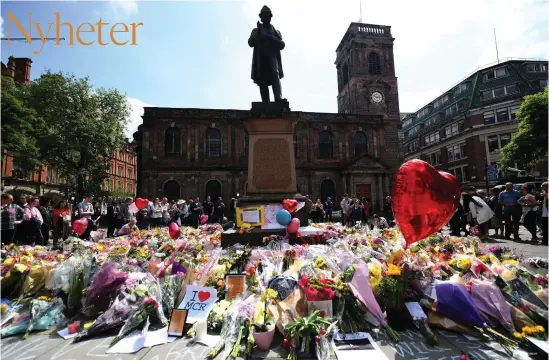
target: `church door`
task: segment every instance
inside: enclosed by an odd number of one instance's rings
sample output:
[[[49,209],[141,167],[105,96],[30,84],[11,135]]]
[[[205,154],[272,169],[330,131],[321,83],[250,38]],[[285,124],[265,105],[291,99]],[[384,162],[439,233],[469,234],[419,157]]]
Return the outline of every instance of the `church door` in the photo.
[[[367,198],[371,201],[372,200],[371,193],[371,184],[355,184],[355,194],[359,199],[363,197]]]
[[[174,180],[169,180],[171,181],[167,181],[164,185],[164,197],[166,197],[169,201],[176,200],[180,199],[181,197],[180,190],[181,190],[180,186],[178,182]]]
[[[218,198],[222,196],[221,191],[221,183],[217,180],[210,180],[206,183],[205,190],[205,196],[204,201],[208,195],[209,196],[211,197],[212,202],[216,202]]]
[[[326,179],[321,182],[321,200],[323,203],[328,199],[326,198],[330,197],[333,203],[336,203],[335,194],[335,186],[333,181],[329,179]],[[312,200],[315,201],[315,199]]]

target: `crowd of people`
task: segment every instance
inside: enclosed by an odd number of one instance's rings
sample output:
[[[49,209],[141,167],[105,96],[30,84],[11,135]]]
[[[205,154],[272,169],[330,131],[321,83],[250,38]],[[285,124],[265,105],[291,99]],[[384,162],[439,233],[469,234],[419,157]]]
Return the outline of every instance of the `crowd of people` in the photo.
[[[476,232],[482,239],[488,239],[490,229],[494,230],[496,238],[500,237],[510,240],[512,235],[514,241],[523,241],[519,234],[519,228],[522,224],[530,234],[533,241],[548,246],[548,183],[544,182],[540,189],[532,189],[527,186],[522,186],[519,191],[515,190],[512,183],[507,183],[503,192],[494,187],[488,196],[483,190],[471,190],[467,192],[463,192],[456,212],[450,222],[451,234],[459,237],[463,232],[466,236],[471,232]],[[541,240],[538,236],[538,228],[541,233]]]
[[[198,197],[171,201],[166,198],[157,198],[141,209],[135,208],[134,199],[129,197],[122,201],[112,201],[104,210],[102,205],[93,202],[93,196],[87,194],[81,202],[72,206],[65,200],[61,200],[52,208],[46,199],[34,196],[22,195],[16,205],[12,194],[2,194],[2,243],[35,244],[47,244],[52,235],[54,249],[72,233],[72,222],[83,217],[88,219],[86,231],[80,237],[88,240],[92,231],[97,229],[100,218],[105,218],[107,237],[126,235],[139,230],[165,226],[172,222],[197,228],[201,223],[216,223],[225,224],[235,220],[237,199],[233,198],[227,208],[220,196],[214,203],[209,195],[203,203]],[[548,183],[544,182],[540,190],[533,193],[526,185],[518,191],[514,190],[512,183],[507,183],[505,189],[500,192],[495,187],[487,196],[483,190],[472,190],[462,193],[455,213],[449,224],[453,236],[460,236],[472,233],[484,239],[489,238],[490,228],[496,232],[494,236],[521,241],[518,228],[522,224],[531,234],[532,240],[548,246]],[[386,217],[373,213],[372,204],[368,199],[345,195],[340,203],[342,223],[348,226],[354,226],[360,223],[371,227],[384,228],[393,226],[391,196],[386,197],[384,206]],[[305,202],[305,209],[313,223],[332,222],[334,213],[334,204],[330,196],[323,202],[318,198],[315,203],[307,196]],[[538,238],[538,228],[541,233],[541,239]]]

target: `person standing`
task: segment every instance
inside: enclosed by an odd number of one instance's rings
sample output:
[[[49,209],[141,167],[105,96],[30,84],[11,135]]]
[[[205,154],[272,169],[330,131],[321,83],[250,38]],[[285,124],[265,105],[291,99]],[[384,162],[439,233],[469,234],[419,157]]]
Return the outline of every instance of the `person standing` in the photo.
[[[115,228],[121,228],[122,226],[121,221],[122,223],[122,217],[120,213],[120,208],[117,201],[112,201],[110,205],[107,208],[107,222],[108,226],[107,233],[107,237],[115,237]]]
[[[513,190],[513,184],[509,182],[510,183],[506,183],[506,189],[499,194],[499,201],[502,206],[502,212],[503,218],[505,222],[505,239],[510,239],[511,232],[512,233],[516,241],[520,241],[519,233],[519,229],[521,213],[520,206],[518,202],[521,197],[520,192]]]
[[[159,198],[155,198],[153,203],[152,206],[150,214],[150,223],[152,228],[156,228],[160,227],[162,222],[163,216],[163,209],[161,204]]]
[[[68,205],[66,200],[62,199],[57,205],[54,209],[53,218],[53,249],[56,250],[60,249],[59,244],[59,240],[61,237],[64,241],[70,233],[70,225],[71,211]]]
[[[10,194],[2,194],[1,197],[2,214],[1,231],[1,240],[0,238],[2,244],[9,244],[15,242],[16,227],[16,223],[18,219],[22,217],[24,212],[22,208],[16,204],[13,204],[13,196]]]
[[[208,221],[206,222],[210,223],[213,221],[214,211],[214,205],[212,201],[210,196],[207,196],[205,203],[203,205],[203,210],[204,214],[208,216]]]
[[[88,240],[93,229],[93,224],[92,217],[95,213],[92,202],[93,198],[92,194],[87,194],[82,202],[78,205],[78,209],[80,218],[87,218],[88,220],[87,227],[83,234],[78,237],[84,240]]]
[[[125,199],[127,201],[123,204],[121,204],[120,208],[121,222],[119,223],[117,227],[120,228],[125,224],[129,222],[129,221],[134,215],[130,209],[130,207],[133,202],[133,198],[129,197]]]
[[[191,226],[197,228],[199,227],[200,219],[200,215],[202,214],[202,210],[203,208],[201,203],[200,202],[199,197],[196,197],[196,198],[191,204],[189,209],[191,214],[191,220],[190,218]]]
[[[541,206],[541,231],[542,235],[541,242],[542,245],[549,245],[547,241],[547,230],[548,232],[547,226],[549,226],[548,220],[549,216],[547,207],[548,203],[547,198],[549,193],[548,188],[549,183],[545,182],[541,185],[541,195],[543,198]]]
[[[167,198],[165,197],[164,197],[161,202],[162,212],[162,226],[169,226],[170,216],[169,209],[170,211],[170,205]]]
[[[15,238],[15,242],[19,244],[22,244],[26,242],[27,230],[28,230],[26,226],[24,225],[28,222],[24,220],[23,216],[22,216],[18,219],[19,221],[15,226],[16,231]],[[19,199],[19,207],[23,210],[23,214],[24,216],[24,211],[28,206],[28,200],[29,200],[27,195],[21,195]]]
[[[349,198],[347,193],[345,193],[341,202],[340,201],[340,206],[342,210],[342,217],[343,225],[345,226],[349,226],[351,222],[351,217],[350,213],[351,207],[351,201]]]
[[[488,200],[487,203],[490,207],[494,213],[494,215],[491,220],[491,226],[495,231],[495,237],[499,237],[498,233],[501,233],[501,237],[504,235],[504,231],[502,219],[502,206],[499,200],[499,194],[496,188],[491,189],[491,195]]]
[[[41,230],[43,219],[41,214],[37,207],[39,204],[39,197],[33,197],[26,208],[24,209],[25,213],[23,218],[25,221],[25,227],[27,227],[27,235],[25,245],[30,245],[34,244],[39,245],[43,245],[43,238]]]
[[[224,218],[225,209],[225,205],[221,197],[219,197],[215,205],[214,213],[215,221],[216,222],[220,224],[223,224]]]
[[[352,224],[353,226],[357,224],[358,221],[362,222],[363,220],[363,208],[358,200],[359,199],[353,199],[356,200],[352,202],[351,206],[351,210]]]
[[[520,191],[521,196],[518,202],[522,207],[522,213],[520,223],[522,223],[526,229],[530,232],[533,240],[537,241],[537,211],[539,205],[534,195],[529,193],[529,189],[525,186],[523,186]]]
[[[330,197],[327,197],[327,199],[325,203],[324,204],[325,218],[325,222],[332,222],[333,203]]]

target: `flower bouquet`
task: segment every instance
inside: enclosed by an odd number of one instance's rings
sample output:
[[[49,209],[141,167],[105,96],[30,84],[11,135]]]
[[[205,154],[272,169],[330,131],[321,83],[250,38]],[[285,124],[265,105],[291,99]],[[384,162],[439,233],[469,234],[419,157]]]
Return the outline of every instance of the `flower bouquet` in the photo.
[[[117,264],[113,262],[110,262],[103,265],[90,281],[90,285],[86,292],[84,302],[84,307],[83,312],[88,316],[95,316],[107,310],[112,302],[117,296],[119,291],[128,278],[128,274],[125,273],[118,270]]]
[[[155,313],[159,306],[158,302],[152,297],[146,297],[142,302],[136,310],[132,313],[123,326],[117,336],[110,342],[110,346],[113,346],[125,336],[131,333],[139,328],[144,325],[149,317]]]
[[[405,308],[405,292],[407,288],[409,271],[400,269],[397,265],[389,264],[386,273],[386,275],[379,284],[377,288],[377,295],[382,300],[386,310],[389,324],[395,329],[404,330],[407,326],[402,320],[407,317],[403,316]]]
[[[283,346],[284,346],[290,349],[288,360],[297,360],[297,351],[307,354],[311,354],[313,349],[310,347],[315,344],[311,341],[320,342],[320,338],[319,335],[326,335],[326,330],[331,324],[330,322],[321,317],[319,311],[314,311],[309,317],[299,318],[285,326],[284,331],[284,335]]]

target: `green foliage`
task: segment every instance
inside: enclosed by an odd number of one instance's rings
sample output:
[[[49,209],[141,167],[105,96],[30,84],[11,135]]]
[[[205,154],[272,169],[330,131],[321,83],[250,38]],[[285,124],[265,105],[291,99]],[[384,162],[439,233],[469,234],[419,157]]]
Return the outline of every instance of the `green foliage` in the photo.
[[[114,89],[110,90],[93,88],[88,78],[77,78],[72,75],[47,71],[28,85],[7,87],[6,91],[8,98],[4,100],[4,78],[2,84],[2,118],[8,116],[9,124],[14,124],[11,129],[2,124],[3,145],[20,161],[24,154],[22,148],[33,150],[35,154],[27,157],[37,162],[42,161],[54,166],[61,175],[67,177],[70,184],[75,184],[81,197],[85,191],[99,193],[99,186],[108,175],[109,164],[104,155],[110,155],[121,149],[124,141],[124,129],[131,110],[125,96]],[[7,104],[6,114],[3,112]]]
[[[8,150],[14,157],[19,168],[30,170],[40,163],[40,154],[36,139],[43,127],[41,119],[36,116],[36,112],[26,106],[24,102],[25,88],[16,86],[12,78],[6,76],[2,76],[1,85],[1,112],[2,124],[1,129],[2,143],[2,147]]]
[[[525,97],[517,113],[517,117],[519,121],[518,128],[516,132],[509,143],[502,148],[501,153],[501,157],[499,163],[502,168],[512,167],[516,163],[521,164],[521,167],[530,168],[546,162],[548,154],[548,90],[546,86],[545,91],[534,94]]]

